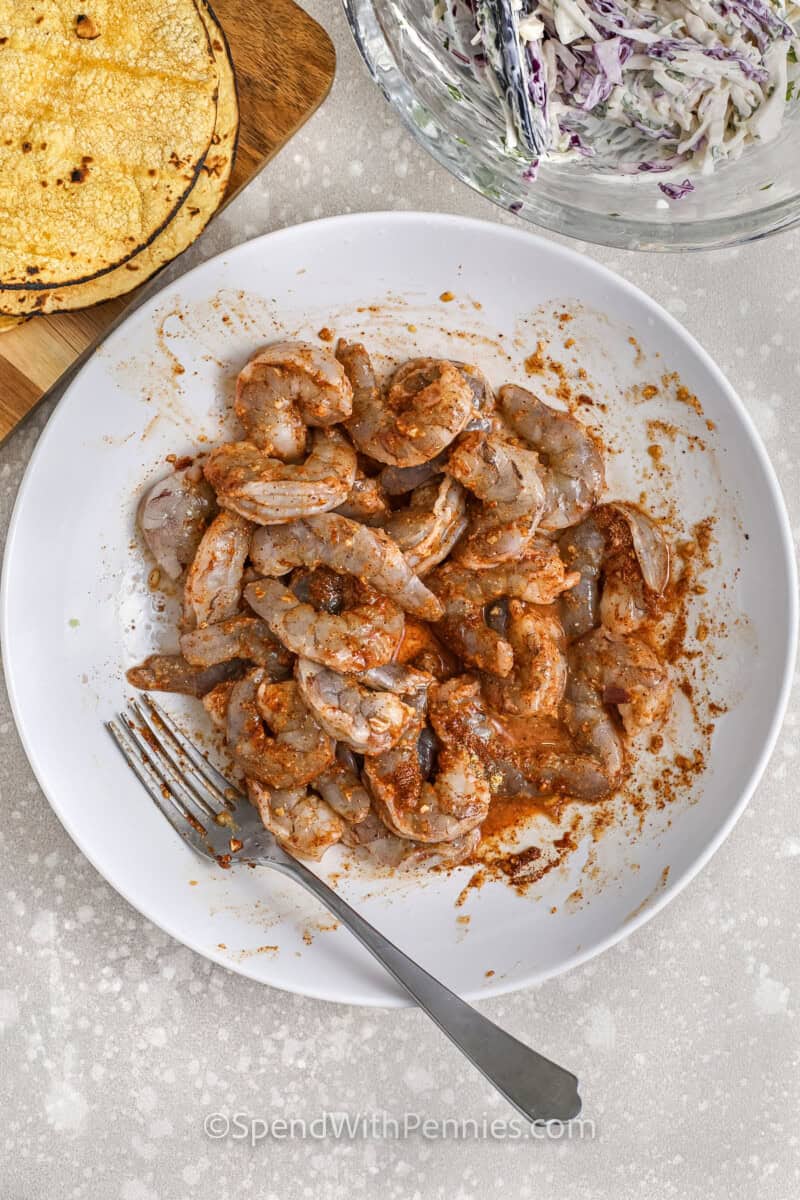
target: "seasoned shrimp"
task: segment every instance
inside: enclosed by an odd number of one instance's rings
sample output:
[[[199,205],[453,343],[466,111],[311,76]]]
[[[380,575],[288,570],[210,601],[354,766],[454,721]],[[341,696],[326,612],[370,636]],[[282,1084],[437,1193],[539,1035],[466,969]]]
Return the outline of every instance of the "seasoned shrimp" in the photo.
[[[354,579],[348,579],[348,606],[339,614],[316,610],[312,604],[301,601],[292,591],[276,580],[267,578],[248,584],[245,590],[245,600],[268,624],[274,634],[292,652],[341,672],[358,672],[390,662],[402,636],[404,619],[402,609],[391,600]]]
[[[204,695],[201,701],[214,726],[220,731],[225,732],[227,724],[227,713],[231,695],[236,681],[232,679],[219,683]]]
[[[461,668],[457,657],[436,636],[429,625],[407,617],[401,642],[396,652],[394,664],[389,665],[386,670],[396,666],[404,670],[412,669],[423,676],[430,682],[431,678],[441,681],[449,678],[458,673]],[[416,694],[419,689],[409,689],[400,693],[407,696]]]
[[[291,573],[289,585],[297,598],[303,603],[312,605],[316,610],[338,615],[346,608],[352,596],[352,585],[349,577],[338,573],[327,567],[322,566],[312,569],[301,567],[296,569]],[[257,578],[248,582],[258,582]]]
[[[568,640],[573,641],[595,627],[599,621],[599,596],[600,578],[606,551],[606,537],[597,520],[595,513],[591,513],[582,522],[564,532],[558,542],[561,555],[566,567],[578,573],[579,578],[575,586],[560,597],[559,606],[561,621]]]
[[[605,485],[602,451],[588,426],[511,383],[496,394],[478,367],[452,359],[414,358],[380,382],[364,345],[340,340],[334,352],[310,343],[281,341],[260,350],[240,372],[234,403],[243,438],[195,461],[176,461],[174,473],[150,488],[139,506],[139,524],[163,576],[185,577],[179,655],[155,655],[128,673],[132,684],[196,694],[225,741],[266,827],[293,854],[317,858],[339,841],[393,867],[456,865],[476,850],[492,798],[522,798],[559,812],[567,799],[595,801],[614,793],[639,745],[669,710],[670,674],[652,646],[668,611],[670,552],[659,525],[633,504],[599,501]]]
[[[397,545],[388,535],[332,513],[326,513],[282,526],[260,529],[253,536],[250,553],[254,566],[264,575],[279,577],[299,565],[314,567],[324,565],[341,573],[353,576],[398,604],[401,608],[424,619],[437,619],[442,613],[441,604],[410,568]]]
[[[475,828],[451,841],[418,845],[391,832],[375,812],[371,810],[360,824],[346,826],[342,840],[345,845],[367,854],[378,866],[394,869],[410,870],[439,867],[451,868],[458,865],[471,855],[480,841],[480,830]]]
[[[621,780],[625,767],[625,750],[622,737],[608,706],[617,708],[626,733],[632,735],[663,718],[669,705],[671,686],[666,670],[649,647],[636,637],[615,635],[601,627],[586,635],[571,647],[568,654],[568,678],[562,715],[573,742],[572,748],[550,747],[546,753],[526,753],[518,751],[515,760],[527,778],[543,792],[558,792],[586,799],[597,799],[612,792]]]
[[[391,662],[384,665],[362,672],[355,678],[367,687],[380,692],[390,692],[400,696],[414,697],[426,691],[434,680],[434,676],[423,670],[418,670],[396,662]]]
[[[312,434],[310,452],[303,463],[294,464],[271,458],[250,442],[226,443],[212,451],[205,466],[206,477],[214,488],[221,506],[262,525],[283,524],[304,516],[325,512],[345,502],[355,479],[356,457],[354,449],[338,429],[315,429]]]
[[[397,496],[406,494],[413,491],[444,471],[448,455],[448,448],[440,454],[426,462],[416,466],[405,467],[401,466],[386,466],[380,473],[379,480],[384,492],[389,496]]]
[[[425,463],[441,452],[464,428],[474,413],[474,391],[456,365],[446,360],[418,359],[406,363],[394,373],[382,397],[369,356],[363,345],[339,340],[336,353],[350,380],[353,390],[353,413],[346,426],[358,449],[379,462],[401,466],[413,466]]]
[[[181,651],[188,662],[194,666],[207,667],[234,659],[248,660],[267,669],[270,678],[275,682],[285,679],[291,674],[292,656],[278,640],[263,620],[243,613],[183,634],[180,640]]]
[[[451,678],[436,688],[429,703],[428,716],[435,737],[442,741],[464,746],[477,756],[483,765],[493,795],[508,796],[525,794],[529,789],[526,778],[512,761],[514,747],[501,717],[490,709],[483,697],[480,683],[473,675],[459,675]]]
[[[632,735],[664,719],[669,705],[672,689],[667,671],[652,649],[637,636],[618,634],[602,627],[584,636],[569,651],[569,673],[591,686],[602,704],[617,706],[626,733]]]
[[[515,385],[505,385],[499,392],[500,406],[505,419],[514,431],[538,453],[543,467],[543,481],[545,489],[545,505],[540,527],[547,530],[561,529],[577,523],[595,504],[605,484],[604,468],[601,452],[587,429],[570,414],[557,410],[544,403],[529,391]]]
[[[345,501],[334,510],[337,514],[369,526],[383,526],[390,515],[390,511],[384,490],[378,478],[367,477],[361,471],[357,471],[356,477]]]
[[[487,673],[483,680],[483,694],[492,707],[502,712],[523,716],[538,714],[556,715],[565,690],[567,675],[566,641],[562,627],[551,606],[533,606],[512,598],[508,603],[508,622],[504,635],[512,647],[514,658],[513,668],[504,679]]]
[[[240,372],[236,387],[235,410],[248,440],[269,456],[285,462],[295,462],[304,455],[306,448],[306,426],[326,427],[348,418],[352,410],[352,387],[341,365],[330,350],[305,342],[276,342],[257,353]]]
[[[578,575],[566,573],[556,547],[548,542],[535,542],[518,562],[500,564],[482,571],[472,571],[455,564],[447,563],[436,569],[429,578],[430,586],[444,604],[445,616],[436,626],[437,632],[449,647],[467,663],[500,676],[507,676],[512,668],[514,656],[511,644],[486,622],[485,607],[502,597],[512,597],[533,604],[548,604],[578,580]]]
[[[412,493],[407,507],[395,511],[385,523],[384,529],[400,547],[408,564],[422,578],[449,554],[466,528],[467,522],[465,492],[455,479],[443,475],[438,481],[433,480],[416,488]]]
[[[125,675],[129,683],[138,689],[179,693],[202,698],[223,681],[242,675],[245,664],[239,660],[225,661],[207,668],[192,667],[181,654],[153,654],[142,663],[128,670]]]
[[[669,702],[670,684],[665,670],[651,650],[638,639],[621,637],[601,628],[588,634],[572,646],[569,652],[568,680],[561,714],[573,743],[565,747],[555,740],[551,746],[531,748],[523,735],[515,735],[512,759],[525,777],[538,791],[546,794],[556,792],[590,800],[602,798],[618,786],[625,768],[625,750],[622,737],[608,706],[616,706],[628,735],[662,719]]]
[[[606,552],[600,608],[600,620],[605,627],[621,634],[633,632],[658,608],[657,601],[668,585],[670,574],[670,551],[661,529],[645,512],[630,504],[615,503],[607,507],[625,522],[622,530],[618,521],[606,522]]]
[[[482,416],[490,416],[495,404],[494,392],[486,375],[478,368],[472,364],[452,359],[454,365],[462,375],[472,391],[474,407]]]
[[[588,800],[596,800],[606,795],[619,780],[624,763],[621,739],[608,712],[600,705],[577,707],[581,696],[581,681],[574,677],[569,678],[567,694],[573,701],[569,716],[576,735],[573,739],[562,722],[546,715],[520,716],[496,713],[489,708],[474,677],[463,676],[449,681],[438,689],[430,704],[429,718],[438,737],[470,747],[484,765],[493,794],[501,797],[542,796],[560,794]]]
[[[202,460],[193,462],[182,468],[176,467],[170,474],[151,486],[141,500],[137,514],[137,522],[147,545],[158,565],[173,580],[177,579],[193,559],[207,525],[218,509],[213,490],[203,477]]]
[[[361,781],[358,765],[353,752],[343,745],[336,745],[336,761],[316,779],[315,789],[336,814],[351,825],[356,825],[364,821],[370,813],[371,799],[368,791]]]
[[[249,550],[252,525],[240,515],[221,511],[204,533],[185,580],[182,626],[187,631],[224,620],[236,614],[240,606],[244,566]]]
[[[341,840],[344,829],[343,821],[316,791],[307,786],[297,786],[285,789],[273,789],[254,779],[247,778],[248,794],[264,825],[285,849],[301,857],[319,860],[330,847]]]
[[[565,531],[559,540],[560,551],[567,565],[580,573],[580,581],[572,591],[561,598],[562,621],[569,638],[573,641],[600,623],[618,633],[634,632],[657,607],[657,601],[669,582],[670,554],[668,545],[659,526],[641,510],[630,504],[610,503],[597,508],[575,528]]]
[[[256,668],[235,685],[229,698],[226,719],[227,741],[235,758],[247,776],[277,787],[299,786],[309,782],[334,761],[334,743],[321,729],[304,703],[295,681],[271,684],[265,671]]]
[[[466,747],[448,743],[439,745],[434,782],[426,778],[418,752],[418,744],[424,725],[421,717],[412,723],[394,748],[380,755],[365,758],[364,771],[378,814],[390,830],[399,836],[426,843],[449,842],[466,834],[480,825],[487,815],[491,794],[485,771],[477,756]]]
[[[531,543],[545,507],[545,490],[541,478],[538,456],[501,438],[498,434],[467,433],[461,437],[449,456],[446,470],[483,502],[471,514],[467,533],[458,546],[453,558],[464,566],[479,569],[519,558]]]
[[[355,680],[304,658],[298,658],[295,668],[295,676],[302,698],[324,731],[356,753],[375,755],[391,748],[400,738],[406,725],[416,716],[416,711],[391,692],[374,691]]]

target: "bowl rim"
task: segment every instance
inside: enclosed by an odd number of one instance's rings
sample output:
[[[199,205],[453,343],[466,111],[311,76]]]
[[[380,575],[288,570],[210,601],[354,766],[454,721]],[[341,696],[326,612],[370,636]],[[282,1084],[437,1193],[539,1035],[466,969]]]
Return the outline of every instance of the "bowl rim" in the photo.
[[[558,258],[580,262],[581,268],[633,295],[644,311],[667,325],[709,372],[736,414],[761,465],[777,517],[780,549],[788,585],[786,600],[785,660],[781,683],[766,738],[739,793],[738,800],[714,834],[680,874],[672,876],[659,894],[611,933],[589,947],[576,951],[554,969],[528,972],[524,978],[507,981],[502,978],[477,992],[463,993],[470,1001],[488,999],[529,988],[584,964],[624,940],[653,918],[697,876],[726,839],[755,792],[776,744],[788,703],[798,645],[798,574],[790,522],[777,476],[752,418],[730,382],[705,349],[672,315],[633,283],[585,254],[536,234],[483,219],[412,210],[340,214],[271,231],[226,249],[168,283],[132,312],[108,335],[118,341],[124,338],[128,317],[149,318],[168,291],[186,286],[198,272],[212,270],[215,263],[246,255],[280,237],[297,237],[310,228],[340,230],[365,224],[381,226],[446,226],[464,235],[474,231],[545,248]],[[6,669],[6,682],[13,719],[29,764],[49,804],[70,837],[99,874],[138,912],[175,940],[229,970],[281,990],[326,1001],[382,1008],[414,1006],[404,996],[376,998],[360,991],[357,979],[348,997],[329,995],[322,984],[295,986],[265,980],[244,962],[235,962],[175,928],[165,915],[156,913],[110,879],[103,866],[85,849],[83,838],[44,783],[45,774],[34,753],[21,710],[13,669]],[[22,516],[38,461],[51,439],[56,438],[67,407],[55,408],[40,435],[20,483],[9,524],[0,579],[0,644],[11,646],[10,608],[11,568],[17,545]],[[78,392],[92,356],[70,384],[64,397]]]
[[[571,203],[544,197],[532,186],[528,203],[503,193],[502,186],[484,187],[466,166],[462,147],[458,138],[437,121],[437,138],[428,138],[399,97],[404,90],[413,99],[416,94],[398,66],[397,59],[375,13],[373,0],[341,0],[351,33],[369,74],[382,93],[386,101],[418,144],[445,170],[478,194],[511,215],[548,231],[580,241],[615,249],[664,253],[713,251],[748,244],[796,228],[800,223],[800,194],[759,209],[726,217],[668,224],[651,222],[618,214],[589,213]],[[379,37],[385,60],[379,63],[371,51],[363,22],[370,15],[372,19],[371,37]]]

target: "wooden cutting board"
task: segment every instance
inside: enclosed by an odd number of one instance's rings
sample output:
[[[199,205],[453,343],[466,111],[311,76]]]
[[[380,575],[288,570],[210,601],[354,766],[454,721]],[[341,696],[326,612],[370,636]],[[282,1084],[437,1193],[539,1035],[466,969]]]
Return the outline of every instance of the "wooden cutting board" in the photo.
[[[240,129],[236,162],[227,196],[228,202],[298,130],[328,94],[334,75],[336,54],[326,32],[292,0],[213,0],[212,6],[228,38],[236,71],[239,97]],[[58,381],[85,348],[123,312],[137,292],[82,311],[37,317],[0,335],[0,441],[5,438]]]

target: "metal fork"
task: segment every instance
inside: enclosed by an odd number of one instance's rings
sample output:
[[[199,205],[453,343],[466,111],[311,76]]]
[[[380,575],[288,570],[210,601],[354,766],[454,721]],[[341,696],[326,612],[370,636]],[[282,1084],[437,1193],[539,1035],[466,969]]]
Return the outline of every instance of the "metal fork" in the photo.
[[[284,851],[264,826],[246,796],[212,765],[159,705],[148,696],[105,724],[125,758],[160,811],[195,852],[227,868],[239,864],[270,867],[302,884],[361,942],[495,1088],[529,1121],[567,1121],[577,1116],[581,1108],[576,1077],[494,1025],[429,974],[381,934],[300,861]]]

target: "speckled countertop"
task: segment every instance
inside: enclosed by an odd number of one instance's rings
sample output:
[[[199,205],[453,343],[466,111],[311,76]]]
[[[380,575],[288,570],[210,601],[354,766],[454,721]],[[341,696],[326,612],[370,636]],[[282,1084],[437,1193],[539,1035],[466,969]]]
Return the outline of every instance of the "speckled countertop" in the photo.
[[[797,895],[800,878],[800,813],[795,772],[800,711],[796,697],[766,776],[738,827],[701,876],[656,919],[600,959],[542,987],[481,1006],[494,1020],[577,1069],[595,1136],[573,1141],[439,1140],[413,1133],[407,1138],[216,1140],[204,1129],[204,1118],[220,1109],[263,1119],[316,1116],[325,1109],[429,1117],[506,1117],[507,1109],[419,1013],[335,1007],[266,989],[198,958],[145,921],[102,880],[71,843],[33,779],[4,697],[0,700],[2,885],[0,1000],[0,1196],[5,1200],[148,1200],[386,1196],[463,1200],[494,1195],[581,1200],[793,1199],[800,1194],[800,968]],[[731,252],[663,257],[578,247],[648,291],[697,336],[737,387],[761,432],[784,487],[796,536],[800,533],[800,281],[800,231]],[[268,170],[218,221],[204,255],[270,229],[338,212],[388,208],[437,210],[514,222],[459,184],[420,152],[376,92],[358,58],[336,0],[306,4],[337,42],[338,73],[331,97]],[[18,484],[47,414],[43,410],[0,451],[0,527],[5,531]]]

